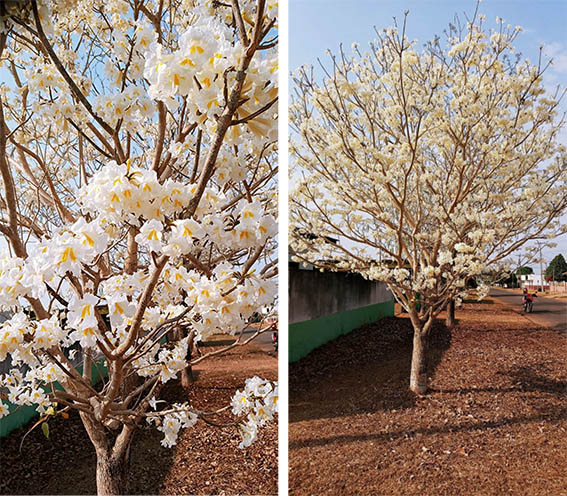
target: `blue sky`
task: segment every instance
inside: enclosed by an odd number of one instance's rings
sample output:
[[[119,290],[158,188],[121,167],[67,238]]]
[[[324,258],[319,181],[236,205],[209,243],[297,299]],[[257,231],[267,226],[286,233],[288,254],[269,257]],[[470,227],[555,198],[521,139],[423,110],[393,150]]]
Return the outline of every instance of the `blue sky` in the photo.
[[[441,35],[444,28],[453,20],[455,13],[472,15],[477,3],[473,0],[289,0],[289,66],[291,70],[303,64],[311,64],[319,57],[324,58],[326,49],[335,50],[341,42],[348,48],[355,41],[363,45],[375,37],[374,26],[379,29],[392,25],[394,16],[402,20],[404,10],[410,10],[407,33],[410,39],[417,39],[420,45],[437,34]],[[567,40],[565,29],[567,22],[567,2],[563,0],[486,0],[480,4],[480,12],[485,14],[487,27],[496,27],[496,16],[500,17],[513,26],[520,25],[525,29],[515,43],[518,50],[533,61],[537,59],[538,49],[541,42],[551,46],[546,50],[557,59],[554,73],[562,71],[563,81],[567,80],[567,55],[565,51]]]
[[[463,20],[465,11],[469,18],[475,12],[476,0],[289,0],[289,67],[291,71],[304,64],[318,66],[317,57],[326,63],[326,49],[336,52],[341,42],[348,53],[353,42],[359,42],[362,50],[375,36],[374,26],[379,30],[392,25],[394,16],[401,21],[405,10],[409,10],[406,34],[410,40],[418,40],[418,48],[437,34],[443,38],[443,31],[457,14]],[[541,43],[545,45],[544,54],[554,59],[554,65],[543,75],[547,86],[560,85],[567,88],[567,0],[483,0],[478,11],[486,16],[485,27],[495,28],[497,16],[513,26],[521,25],[524,30],[513,44],[523,57],[536,63]],[[565,254],[567,250],[567,234],[556,240],[558,247],[544,251],[543,255],[548,261],[559,252]],[[562,109],[567,112],[567,100],[563,100]],[[563,140],[567,143],[567,133],[563,132]],[[567,214],[561,219],[567,224]]]

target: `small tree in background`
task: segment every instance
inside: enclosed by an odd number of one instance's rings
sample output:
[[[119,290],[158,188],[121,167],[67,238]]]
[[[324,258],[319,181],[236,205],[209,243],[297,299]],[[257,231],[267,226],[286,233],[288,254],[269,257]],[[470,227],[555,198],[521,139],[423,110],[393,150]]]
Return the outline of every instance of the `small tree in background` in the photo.
[[[447,307],[448,301],[466,296],[466,283],[493,263],[503,259],[532,239],[548,239],[566,230],[556,219],[567,207],[567,164],[565,148],[557,139],[564,120],[556,118],[559,101],[565,92],[545,93],[542,76],[547,66],[540,60],[537,65],[514,58],[512,45],[521,28],[507,28],[501,20],[496,31],[484,30],[484,17],[475,13],[470,23],[450,25],[445,45],[438,38],[427,44],[421,53],[406,36],[406,17],[402,27],[384,29],[365,53],[355,45],[353,57],[341,50],[338,56],[331,55],[331,65],[320,84],[305,66],[295,74],[296,94],[291,107],[291,121],[296,137],[290,146],[294,157],[294,187],[290,194],[292,246],[298,259],[332,270],[355,271],[370,279],[386,282],[399,303],[409,314],[414,331],[410,389],[421,394],[427,390],[427,337],[436,316]],[[329,237],[341,239],[337,246],[324,242]],[[475,290],[480,299],[486,292],[486,286]]]
[[[527,266],[522,266],[517,269],[516,272],[517,275],[529,275],[533,274],[533,270],[531,267]]]
[[[558,255],[554,257],[547,268],[546,267],[545,275],[551,278],[547,280],[560,281],[567,281],[567,263],[565,259],[562,254],[558,254]]]
[[[174,446],[179,430],[214,412],[205,412],[183,401],[168,406],[157,401],[162,385],[187,367],[251,340],[242,338],[249,316],[275,300],[275,249],[277,102],[277,4],[270,0],[220,2],[131,0],[32,0],[0,4],[0,61],[13,80],[0,87],[0,229],[10,249],[0,259],[0,307],[13,314],[0,328],[0,362],[9,357],[14,368],[0,378],[0,387],[7,388],[10,403],[35,406],[47,418],[66,408],[77,409],[97,454],[97,488],[100,495],[126,493],[130,447],[135,430],[149,421],[165,434],[162,445]],[[224,410],[233,409],[246,446],[255,440],[258,428],[273,418],[277,405],[277,386],[254,377]],[[237,334],[236,344],[187,362],[188,346],[217,332]],[[108,369],[108,379],[97,389],[92,384],[93,366]],[[0,417],[7,414],[7,406],[0,402]]]

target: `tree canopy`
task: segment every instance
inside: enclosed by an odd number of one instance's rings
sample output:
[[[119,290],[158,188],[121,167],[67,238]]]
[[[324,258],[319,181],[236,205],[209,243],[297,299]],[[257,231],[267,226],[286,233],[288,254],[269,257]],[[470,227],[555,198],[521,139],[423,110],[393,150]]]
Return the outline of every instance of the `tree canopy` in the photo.
[[[527,266],[521,266],[523,267],[519,267],[516,272],[517,275],[528,275],[533,274],[533,270],[531,267]]]
[[[542,78],[547,65],[541,58],[535,65],[514,56],[513,42],[522,29],[507,27],[502,20],[495,31],[484,28],[484,17],[476,12],[469,23],[450,25],[445,41],[438,37],[426,44],[422,51],[406,36],[407,16],[402,25],[382,30],[366,51],[355,44],[351,56],[343,50],[332,56],[320,82],[306,66],[294,73],[295,91],[290,116],[295,135],[292,145],[294,186],[290,195],[292,245],[296,258],[334,270],[357,271],[369,279],[385,281],[401,304],[408,312],[417,333],[427,333],[435,318],[451,299],[465,297],[467,280],[482,273],[487,266],[504,259],[530,240],[552,237],[566,230],[557,219],[567,206],[567,163],[565,147],[558,139],[565,120],[556,114],[565,90],[546,91]],[[324,241],[329,237],[340,239],[335,246]],[[487,288],[477,288],[476,293],[481,297]],[[338,260],[337,264],[326,264],[323,260]]]
[[[562,254],[557,254],[552,260],[548,266],[545,271],[546,276],[551,276],[552,280],[559,281],[567,281],[567,262]]]

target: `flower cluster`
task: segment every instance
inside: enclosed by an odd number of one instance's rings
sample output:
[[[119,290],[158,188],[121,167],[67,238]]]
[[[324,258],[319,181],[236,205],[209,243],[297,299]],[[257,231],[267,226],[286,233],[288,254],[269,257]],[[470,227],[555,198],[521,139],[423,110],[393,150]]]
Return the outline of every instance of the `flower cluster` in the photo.
[[[202,129],[210,130],[216,128],[216,119],[225,103],[227,87],[234,83],[236,72],[231,69],[234,60],[242,60],[241,46],[233,43],[233,32],[230,24],[223,18],[206,14],[202,10],[201,21],[189,26],[179,39],[179,48],[171,53],[167,52],[162,45],[156,42],[152,43],[147,51],[144,75],[150,83],[148,93],[150,97],[165,102],[171,110],[176,108],[179,103],[176,96],[186,97],[185,104],[189,113]],[[244,119],[265,106],[277,96],[277,57],[267,57],[262,60],[252,59],[242,93],[244,101],[239,111],[239,116]],[[274,107],[270,112],[247,121],[245,135],[264,140],[276,140],[277,130]],[[234,125],[233,131],[226,137],[235,144],[244,142],[243,130]],[[274,16],[277,12],[277,3],[269,2],[267,16]]]
[[[258,428],[264,425],[266,422],[271,421],[278,410],[278,386],[277,382],[272,383],[258,377],[254,377],[246,380],[244,391],[237,391],[232,400],[231,404],[233,414],[241,416],[246,415],[247,421],[241,424],[240,429],[242,441],[238,447],[242,448],[250,446],[257,438]]]
[[[18,312],[0,325],[0,362],[4,360],[9,353],[12,359],[13,364],[23,361],[28,364],[35,363],[36,359],[33,353],[35,351],[48,349],[61,343],[66,340],[66,334],[60,326],[57,316],[53,316],[49,319],[37,320],[30,320],[28,316],[22,312]]]
[[[62,385],[66,384],[67,377],[58,365],[48,359],[42,359],[38,357],[35,360],[34,367],[24,372],[17,368],[11,369],[8,374],[0,375],[0,387],[8,391],[7,399],[11,404],[21,406],[28,406],[37,405],[36,409],[39,413],[44,414],[46,410],[54,405],[48,394],[49,386],[56,382]],[[0,402],[0,418],[9,414],[8,407]]]
[[[140,376],[152,376],[158,373],[162,384],[176,377],[177,373],[187,366],[186,355],[187,355],[189,336],[178,341],[172,349],[161,349],[157,344],[153,348],[142,357],[134,362]]]
[[[219,78],[229,66],[229,60],[236,58],[238,48],[231,44],[232,33],[225,23],[210,16],[206,21],[189,27],[179,39],[179,50],[171,54],[164,54],[162,46],[156,43],[152,44],[146,63],[144,75],[150,83],[149,94],[152,98],[163,100],[169,103],[175,95],[189,96],[188,100],[194,108],[194,113],[212,117],[219,107],[222,101],[223,79]]]
[[[106,221],[115,223],[126,222],[139,226],[140,218],[163,221],[166,215],[172,215],[183,210],[192,198],[197,185],[168,180],[163,184],[159,182],[155,171],[130,166],[126,164],[119,165],[114,162],[110,162],[98,172],[94,176],[88,185],[84,186],[79,193],[79,197],[85,210],[93,214],[98,215]]]
[[[11,257],[6,254],[0,258],[0,308],[7,309],[18,304],[18,297],[26,294],[30,290],[30,285],[24,277],[24,261],[17,257]]]
[[[183,213],[196,191],[196,184],[187,184],[177,181],[169,180],[162,184],[158,181],[155,171],[121,165],[111,162],[94,176],[91,182],[80,191],[80,198],[85,209],[100,219],[100,223],[113,223],[128,222],[135,225],[141,225],[136,241],[151,251],[176,256],[191,252],[196,240],[207,237],[216,244],[247,248],[262,245],[276,233],[276,222],[272,215],[266,213],[263,206],[257,201],[250,202],[240,200],[233,211],[226,211],[223,218],[218,216],[218,210],[224,199],[224,195],[211,188],[206,189],[197,211],[203,221],[199,222],[194,219],[173,218]],[[234,216],[238,221],[234,229],[227,229],[227,221]]]
[[[250,276],[240,285],[237,277],[228,264],[222,264],[215,268],[210,277],[202,276],[194,283],[186,287],[187,296],[184,300],[188,306],[192,306],[202,318],[192,324],[197,333],[197,340],[204,340],[212,334],[223,330],[232,334],[238,333],[245,327],[247,318],[251,316],[253,312],[271,303],[276,287],[275,281]],[[197,279],[197,275],[193,274],[193,279]],[[188,275],[191,282],[192,277]]]
[[[187,404],[182,404],[176,403],[172,405],[174,411],[165,415],[160,423],[156,417],[148,417],[148,421],[158,422],[157,429],[165,434],[165,438],[161,440],[161,445],[165,447],[173,447],[177,442],[178,434],[181,429],[192,427],[196,424],[198,418],[196,414],[190,411]]]
[[[95,113],[106,121],[110,125],[114,127],[120,120],[125,128],[134,130],[139,126],[141,121],[152,117],[154,113],[154,103],[147,95],[143,88],[136,86],[128,86],[125,91],[120,93],[100,95],[95,98],[93,108]]]

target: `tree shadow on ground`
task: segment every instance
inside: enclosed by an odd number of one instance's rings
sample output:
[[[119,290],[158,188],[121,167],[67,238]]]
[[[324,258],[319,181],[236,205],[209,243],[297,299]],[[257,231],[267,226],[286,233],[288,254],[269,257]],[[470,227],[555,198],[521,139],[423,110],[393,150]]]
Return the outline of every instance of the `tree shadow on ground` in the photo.
[[[294,422],[322,418],[330,418],[370,413],[380,410],[395,410],[413,407],[417,398],[409,389],[413,329],[408,318],[385,318],[375,323],[363,326],[315,350],[298,362],[290,364],[289,375],[289,421]],[[433,376],[445,350],[450,346],[451,336],[450,331],[441,320],[435,322],[429,337],[428,376]]]
[[[513,379],[514,383],[518,385],[521,391],[530,392],[540,392],[563,395],[567,394],[567,381],[555,380],[539,373],[538,374],[538,369],[546,368],[543,363],[536,366],[515,366],[505,373]]]
[[[535,423],[565,420],[567,416],[567,408],[549,408],[546,402],[541,400],[532,406],[539,411],[531,414],[510,415],[493,420],[461,420],[458,424],[446,423],[388,432],[343,434],[334,436],[306,439],[290,442],[289,449],[334,445],[339,446],[352,443],[370,441],[387,442],[396,440],[401,438],[410,439],[418,435],[429,436],[462,432],[482,432],[505,427]],[[556,380],[545,375],[547,367],[545,363],[537,363],[526,366],[513,365],[506,370],[496,372],[497,375],[505,376],[508,383],[513,383],[511,387],[487,387],[448,389],[442,388],[433,388],[428,392],[432,395],[441,394],[470,395],[490,393],[541,393],[562,398],[567,396],[567,380]],[[441,359],[442,352],[437,348],[438,355],[437,360]]]
[[[506,376],[514,385],[510,387],[495,387],[463,388],[455,389],[433,388],[429,389],[431,393],[448,393],[463,394],[486,393],[545,393],[560,396],[567,396],[567,381],[552,379],[544,375],[540,371],[545,370],[545,363],[538,363],[538,364],[526,366],[514,366],[505,371],[498,371],[494,373],[497,375]]]
[[[507,417],[496,420],[492,420],[473,422],[457,425],[445,424],[437,426],[425,427],[388,432],[353,434],[346,434],[322,438],[318,438],[296,441],[292,441],[288,444],[290,450],[301,448],[333,445],[340,446],[346,444],[359,442],[374,441],[385,442],[403,438],[411,438],[419,434],[426,435],[455,433],[465,431],[474,431],[481,432],[505,426],[509,426],[543,422],[546,421],[557,421],[567,419],[567,409],[561,409],[556,411],[516,417]]]

